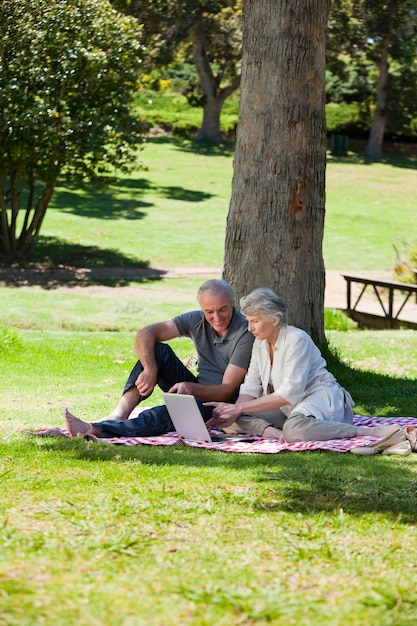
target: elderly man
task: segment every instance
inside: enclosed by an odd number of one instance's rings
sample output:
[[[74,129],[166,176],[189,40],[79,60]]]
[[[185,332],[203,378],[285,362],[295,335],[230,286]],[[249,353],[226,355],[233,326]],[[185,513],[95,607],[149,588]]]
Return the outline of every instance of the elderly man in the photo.
[[[183,314],[170,320],[147,326],[137,333],[135,341],[135,352],[139,359],[129,376],[119,403],[107,418],[93,423],[83,421],[65,409],[64,418],[68,429],[72,436],[91,435],[101,438],[118,437],[153,436],[173,431],[174,427],[165,406],[158,406],[142,411],[137,418],[128,419],[134,408],[149,397],[157,385],[164,391],[195,396],[204,419],[210,420],[213,407],[203,406],[206,401],[234,402],[247,371],[254,337],[248,330],[246,319],[235,307],[235,297],[231,286],[223,280],[209,280],[202,285],[196,295],[201,309]],[[198,371],[197,377],[187,369],[165,342],[180,336],[192,338],[197,355]]]

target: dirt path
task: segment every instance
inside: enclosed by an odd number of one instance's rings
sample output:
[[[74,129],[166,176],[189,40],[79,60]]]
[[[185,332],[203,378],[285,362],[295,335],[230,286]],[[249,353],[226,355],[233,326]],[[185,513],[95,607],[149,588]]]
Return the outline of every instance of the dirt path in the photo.
[[[148,281],[161,279],[188,278],[196,278],[204,280],[210,278],[220,278],[222,269],[213,267],[171,267],[162,269],[154,268],[134,268],[112,267],[82,268],[0,268],[0,286],[29,287],[37,287],[43,289],[68,290],[86,293],[104,293],[109,290],[113,292],[118,289],[140,293],[149,288],[149,284],[140,285],[140,281]],[[343,277],[343,273],[376,278],[383,280],[392,280],[392,270],[344,272],[340,270],[326,270],[325,308],[346,308],[346,282]]]

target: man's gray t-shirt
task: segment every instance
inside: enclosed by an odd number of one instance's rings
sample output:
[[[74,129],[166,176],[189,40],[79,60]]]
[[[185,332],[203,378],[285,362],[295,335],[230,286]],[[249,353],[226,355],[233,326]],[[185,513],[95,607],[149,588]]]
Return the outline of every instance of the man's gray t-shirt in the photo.
[[[219,337],[215,332],[212,327],[206,320],[202,311],[195,311],[182,314],[173,319],[180,335],[191,338],[195,346],[198,360],[198,381],[202,384],[221,384],[226,367],[231,364],[247,370],[249,365],[254,337],[248,330],[248,325],[244,316],[235,309],[226,335]]]

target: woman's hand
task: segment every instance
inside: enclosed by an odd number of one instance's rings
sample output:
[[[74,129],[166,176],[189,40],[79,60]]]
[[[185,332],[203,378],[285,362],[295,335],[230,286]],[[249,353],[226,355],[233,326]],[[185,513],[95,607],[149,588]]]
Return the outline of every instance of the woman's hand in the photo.
[[[235,422],[242,414],[242,412],[237,405],[223,402],[208,402],[203,404],[206,406],[212,406],[214,407],[211,419],[207,423],[207,428],[213,428],[222,429],[226,428]]]

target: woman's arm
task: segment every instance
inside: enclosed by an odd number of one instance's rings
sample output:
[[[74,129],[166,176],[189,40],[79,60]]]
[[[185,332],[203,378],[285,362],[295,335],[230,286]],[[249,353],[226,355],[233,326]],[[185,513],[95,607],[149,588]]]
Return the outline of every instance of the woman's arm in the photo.
[[[255,412],[261,412],[280,408],[289,402],[277,394],[273,393],[260,398],[254,398],[245,394],[239,396],[235,404],[213,402],[205,403],[205,406],[214,406],[213,416],[206,425],[211,428],[226,428],[232,424],[244,414]]]

